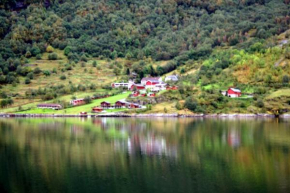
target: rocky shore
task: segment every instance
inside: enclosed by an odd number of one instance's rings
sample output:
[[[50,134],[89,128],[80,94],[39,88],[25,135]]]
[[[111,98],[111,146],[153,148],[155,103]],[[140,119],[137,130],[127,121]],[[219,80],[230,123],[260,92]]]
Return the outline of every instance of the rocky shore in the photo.
[[[0,114],[0,117],[151,117],[149,118],[158,117],[178,117],[207,118],[241,118],[258,117],[262,117],[273,118],[278,117],[272,114],[176,114],[178,113],[172,114],[155,113],[153,114],[135,114],[115,113],[108,113],[104,114],[98,114],[84,115],[74,114],[68,115],[70,114]],[[290,118],[290,114],[284,114],[279,116],[279,118]]]

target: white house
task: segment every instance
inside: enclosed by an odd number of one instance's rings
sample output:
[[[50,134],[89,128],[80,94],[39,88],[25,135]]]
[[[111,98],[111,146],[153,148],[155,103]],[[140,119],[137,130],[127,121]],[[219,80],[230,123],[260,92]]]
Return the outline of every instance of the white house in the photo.
[[[165,81],[165,82],[170,81],[176,81],[174,82],[178,81],[178,76],[176,75],[168,75],[170,76],[166,76]]]
[[[126,87],[126,88],[130,89],[133,84],[134,86],[134,81],[130,80],[129,81],[128,83],[123,82],[117,83],[112,83],[111,87],[112,86],[114,88],[122,87]]]

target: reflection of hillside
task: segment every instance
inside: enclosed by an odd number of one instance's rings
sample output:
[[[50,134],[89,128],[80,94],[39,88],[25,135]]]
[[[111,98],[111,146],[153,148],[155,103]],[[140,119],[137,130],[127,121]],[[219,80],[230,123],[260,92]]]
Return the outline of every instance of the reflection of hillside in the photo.
[[[289,121],[281,122],[274,120],[232,120],[210,119],[206,120],[198,119],[154,119],[108,118],[106,119],[88,119],[84,120],[74,119],[0,119],[0,169],[10,166],[8,181],[17,181],[12,187],[19,187],[19,183],[24,183],[18,176],[20,171],[24,175],[33,174],[32,179],[41,176],[47,185],[56,184],[67,180],[71,182],[70,175],[79,176],[82,171],[93,172],[88,175],[101,177],[104,179],[118,176],[122,179],[128,179],[133,183],[136,178],[141,177],[147,180],[160,180],[157,174],[161,173],[165,176],[170,176],[172,171],[176,172],[170,182],[190,183],[199,176],[210,179],[204,186],[214,187],[218,186],[226,192],[232,190],[247,191],[254,183],[263,188],[259,190],[276,190],[282,180],[285,190],[289,190],[290,174],[290,148],[290,138]],[[238,182],[244,184],[243,189],[234,185]],[[15,160],[11,166],[7,160]],[[175,162],[169,162],[173,157]],[[30,175],[25,177],[30,179]]]

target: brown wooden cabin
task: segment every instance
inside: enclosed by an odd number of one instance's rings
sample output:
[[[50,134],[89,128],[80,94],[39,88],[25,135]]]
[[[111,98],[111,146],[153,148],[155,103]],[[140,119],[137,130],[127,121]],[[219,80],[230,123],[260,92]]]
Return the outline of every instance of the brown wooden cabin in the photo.
[[[111,107],[111,103],[104,101],[102,102],[101,103],[101,107],[104,108],[110,108]]]

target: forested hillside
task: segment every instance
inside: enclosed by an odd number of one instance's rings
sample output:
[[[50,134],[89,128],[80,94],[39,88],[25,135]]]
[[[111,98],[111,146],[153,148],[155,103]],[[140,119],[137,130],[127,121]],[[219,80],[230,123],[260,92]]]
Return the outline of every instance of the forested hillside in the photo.
[[[246,0],[242,1],[230,0],[207,0],[203,1],[187,0],[120,0],[73,0],[51,1],[47,0],[41,1],[16,1],[1,1],[1,7],[5,8],[0,10],[0,38],[1,68],[5,75],[17,67],[17,62],[13,65],[15,58],[31,57],[43,53],[48,45],[64,50],[69,59],[77,61],[85,53],[97,58],[101,56],[109,58],[123,57],[141,59],[145,57],[150,57],[155,60],[166,60],[178,57],[179,60],[198,59],[211,53],[212,49],[218,46],[237,46],[246,48],[253,43],[281,33],[287,29],[290,22],[290,11],[288,1],[276,0]]]

